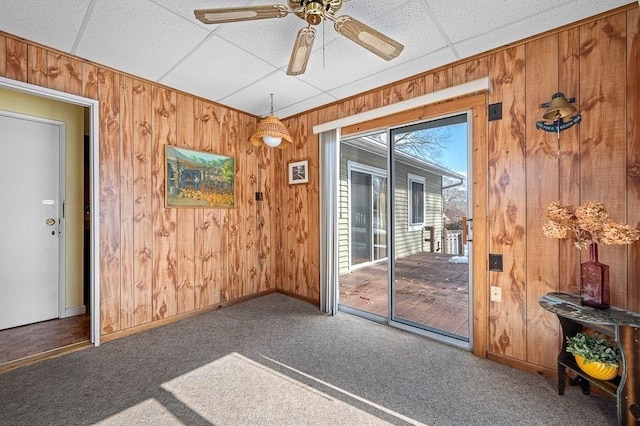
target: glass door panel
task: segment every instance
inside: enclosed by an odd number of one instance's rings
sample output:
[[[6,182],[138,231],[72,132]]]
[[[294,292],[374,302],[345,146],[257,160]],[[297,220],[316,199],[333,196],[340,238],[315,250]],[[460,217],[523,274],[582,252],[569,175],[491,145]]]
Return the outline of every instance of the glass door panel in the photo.
[[[387,157],[386,130],[384,133],[357,137],[341,141],[338,234],[339,288],[339,309],[382,322],[386,322],[389,308],[388,297],[388,231],[388,212]]]
[[[391,290],[391,320],[400,323],[459,340],[468,341],[469,333],[469,271],[468,242],[462,239],[462,224],[468,215],[468,198],[466,189],[468,138],[467,113],[421,123],[392,130],[390,134],[393,145],[392,181],[394,190],[393,211],[394,223]]]

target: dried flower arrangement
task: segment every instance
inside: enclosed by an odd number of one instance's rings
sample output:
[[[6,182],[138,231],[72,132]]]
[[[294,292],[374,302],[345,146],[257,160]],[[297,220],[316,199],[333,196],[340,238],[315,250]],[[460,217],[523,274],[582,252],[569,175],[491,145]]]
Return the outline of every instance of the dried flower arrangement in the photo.
[[[584,203],[576,208],[572,206],[562,206],[559,201],[554,201],[547,208],[547,216],[549,220],[543,227],[543,231],[546,237],[562,239],[573,237],[575,246],[579,249],[587,248],[591,243],[612,244],[629,244],[640,239],[640,230],[633,228],[629,225],[625,225],[614,222],[604,207],[603,203],[591,202]]]

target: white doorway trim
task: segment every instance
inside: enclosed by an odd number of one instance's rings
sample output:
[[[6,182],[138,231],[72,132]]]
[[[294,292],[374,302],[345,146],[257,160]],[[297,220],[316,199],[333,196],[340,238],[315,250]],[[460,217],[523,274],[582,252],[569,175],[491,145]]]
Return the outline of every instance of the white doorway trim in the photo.
[[[0,87],[24,93],[85,107],[89,109],[89,133],[91,138],[90,153],[91,174],[90,179],[91,230],[90,239],[90,292],[91,314],[91,341],[97,347],[100,343],[100,274],[98,258],[99,254],[99,147],[99,102],[96,100],[18,81],[0,77]]]

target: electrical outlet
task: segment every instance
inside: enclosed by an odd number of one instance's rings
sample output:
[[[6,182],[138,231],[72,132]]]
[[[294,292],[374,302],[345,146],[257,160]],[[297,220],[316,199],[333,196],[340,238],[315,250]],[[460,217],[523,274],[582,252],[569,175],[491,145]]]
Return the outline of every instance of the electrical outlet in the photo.
[[[493,302],[501,302],[501,288],[497,286],[491,286],[490,289],[490,300]]]

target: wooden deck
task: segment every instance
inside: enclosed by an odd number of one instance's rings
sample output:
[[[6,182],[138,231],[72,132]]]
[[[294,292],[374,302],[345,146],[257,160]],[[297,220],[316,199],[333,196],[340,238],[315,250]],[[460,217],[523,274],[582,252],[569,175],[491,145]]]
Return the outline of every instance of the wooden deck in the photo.
[[[465,338],[469,337],[468,319],[469,305],[468,263],[450,263],[451,255],[432,253],[421,253],[396,260],[395,268],[395,287],[396,317],[417,323]],[[383,262],[359,269],[340,276],[340,304],[357,309],[387,317],[388,313],[388,272],[387,263]]]

